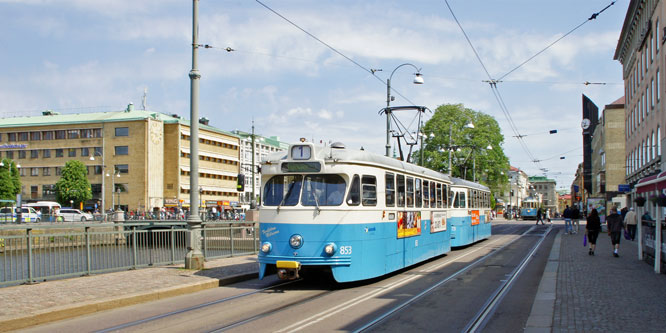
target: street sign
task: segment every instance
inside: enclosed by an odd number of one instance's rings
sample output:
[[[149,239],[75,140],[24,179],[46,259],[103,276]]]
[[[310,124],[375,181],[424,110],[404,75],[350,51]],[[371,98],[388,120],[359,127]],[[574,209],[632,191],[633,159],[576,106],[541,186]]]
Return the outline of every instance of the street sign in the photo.
[[[618,191],[621,192],[630,192],[631,190],[630,185],[626,184],[619,184],[618,187]]]

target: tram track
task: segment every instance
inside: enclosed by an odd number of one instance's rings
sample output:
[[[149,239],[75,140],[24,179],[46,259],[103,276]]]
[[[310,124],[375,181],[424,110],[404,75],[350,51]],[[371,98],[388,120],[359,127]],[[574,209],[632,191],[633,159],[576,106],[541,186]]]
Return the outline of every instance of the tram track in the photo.
[[[365,332],[371,330],[378,325],[393,315],[444,285],[469,271],[514,243],[524,236],[528,236],[535,228],[531,227],[519,237],[507,243],[487,254],[481,257],[414,296],[410,298],[398,305],[386,311],[361,327],[353,331],[355,332]],[[534,245],[531,251],[527,255],[523,257],[519,266],[511,272],[509,276],[501,285],[486,301],[483,306],[465,327],[465,332],[475,332],[479,330],[496,307],[505,293],[515,281],[548,234],[552,230],[552,226],[550,226],[544,233],[540,235],[541,239]]]

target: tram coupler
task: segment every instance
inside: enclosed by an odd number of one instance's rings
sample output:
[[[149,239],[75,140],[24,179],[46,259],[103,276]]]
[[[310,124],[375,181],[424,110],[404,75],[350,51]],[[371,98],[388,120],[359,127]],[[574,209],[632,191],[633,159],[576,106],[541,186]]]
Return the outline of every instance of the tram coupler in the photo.
[[[276,261],[277,272],[278,278],[282,280],[291,280],[298,279],[299,277],[300,263],[295,261]]]

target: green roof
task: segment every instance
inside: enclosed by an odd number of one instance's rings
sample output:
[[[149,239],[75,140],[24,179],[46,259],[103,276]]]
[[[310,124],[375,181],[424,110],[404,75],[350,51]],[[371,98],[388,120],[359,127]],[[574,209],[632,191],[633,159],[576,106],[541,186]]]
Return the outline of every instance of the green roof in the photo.
[[[546,177],[542,176],[530,176],[529,179],[530,182],[551,182],[555,183],[556,182],[554,179],[550,179]]]
[[[129,111],[119,111],[67,114],[56,114],[35,116],[4,118],[0,118],[0,129],[5,128],[58,125],[65,124],[82,124],[93,123],[116,122],[142,120],[150,118],[156,119],[168,124],[179,123],[183,125],[190,126],[190,121],[185,119],[176,117],[158,112],[145,110],[133,110]],[[238,137],[238,135],[207,125],[199,124],[200,128],[234,137]]]
[[[267,137],[263,137],[265,136],[255,134],[255,140],[258,140],[263,143],[277,148],[286,149],[289,147],[289,143],[280,141],[277,136]],[[238,130],[234,130],[232,133],[243,139],[250,137],[253,134]]]

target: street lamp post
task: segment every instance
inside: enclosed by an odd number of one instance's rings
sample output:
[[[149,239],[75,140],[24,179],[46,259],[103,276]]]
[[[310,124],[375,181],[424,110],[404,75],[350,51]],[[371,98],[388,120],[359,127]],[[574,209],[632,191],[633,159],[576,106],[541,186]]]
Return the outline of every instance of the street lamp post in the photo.
[[[198,60],[198,23],[198,8],[199,0],[193,0],[192,51],[192,68],[189,74],[191,85],[190,112],[190,213],[187,220],[188,231],[187,246],[187,251],[184,264],[186,269],[193,269],[200,270],[204,268],[204,258],[201,243],[201,226],[202,222],[199,213],[199,208],[196,204],[199,202],[198,183],[199,172],[198,163],[198,159],[199,127],[198,123],[199,115],[199,82],[201,76],[197,68]]]
[[[390,141],[390,137],[391,125],[390,116],[391,112],[389,108],[390,106],[390,102],[394,99],[391,95],[391,80],[394,73],[400,68],[404,66],[410,66],[416,69],[415,77],[413,81],[414,84],[423,84],[424,82],[419,69],[414,65],[410,63],[404,63],[395,68],[387,80],[387,86],[386,113],[387,117],[386,130],[386,156],[390,156],[390,147],[391,149]]]
[[[102,221],[105,221],[106,214],[105,205],[105,189],[106,165],[104,161],[104,158],[103,149],[102,147],[102,152],[98,152],[94,150],[93,149],[93,154],[91,155],[90,160],[93,161],[95,160],[95,155],[98,154],[102,156],[102,175],[101,202],[101,206]]]

